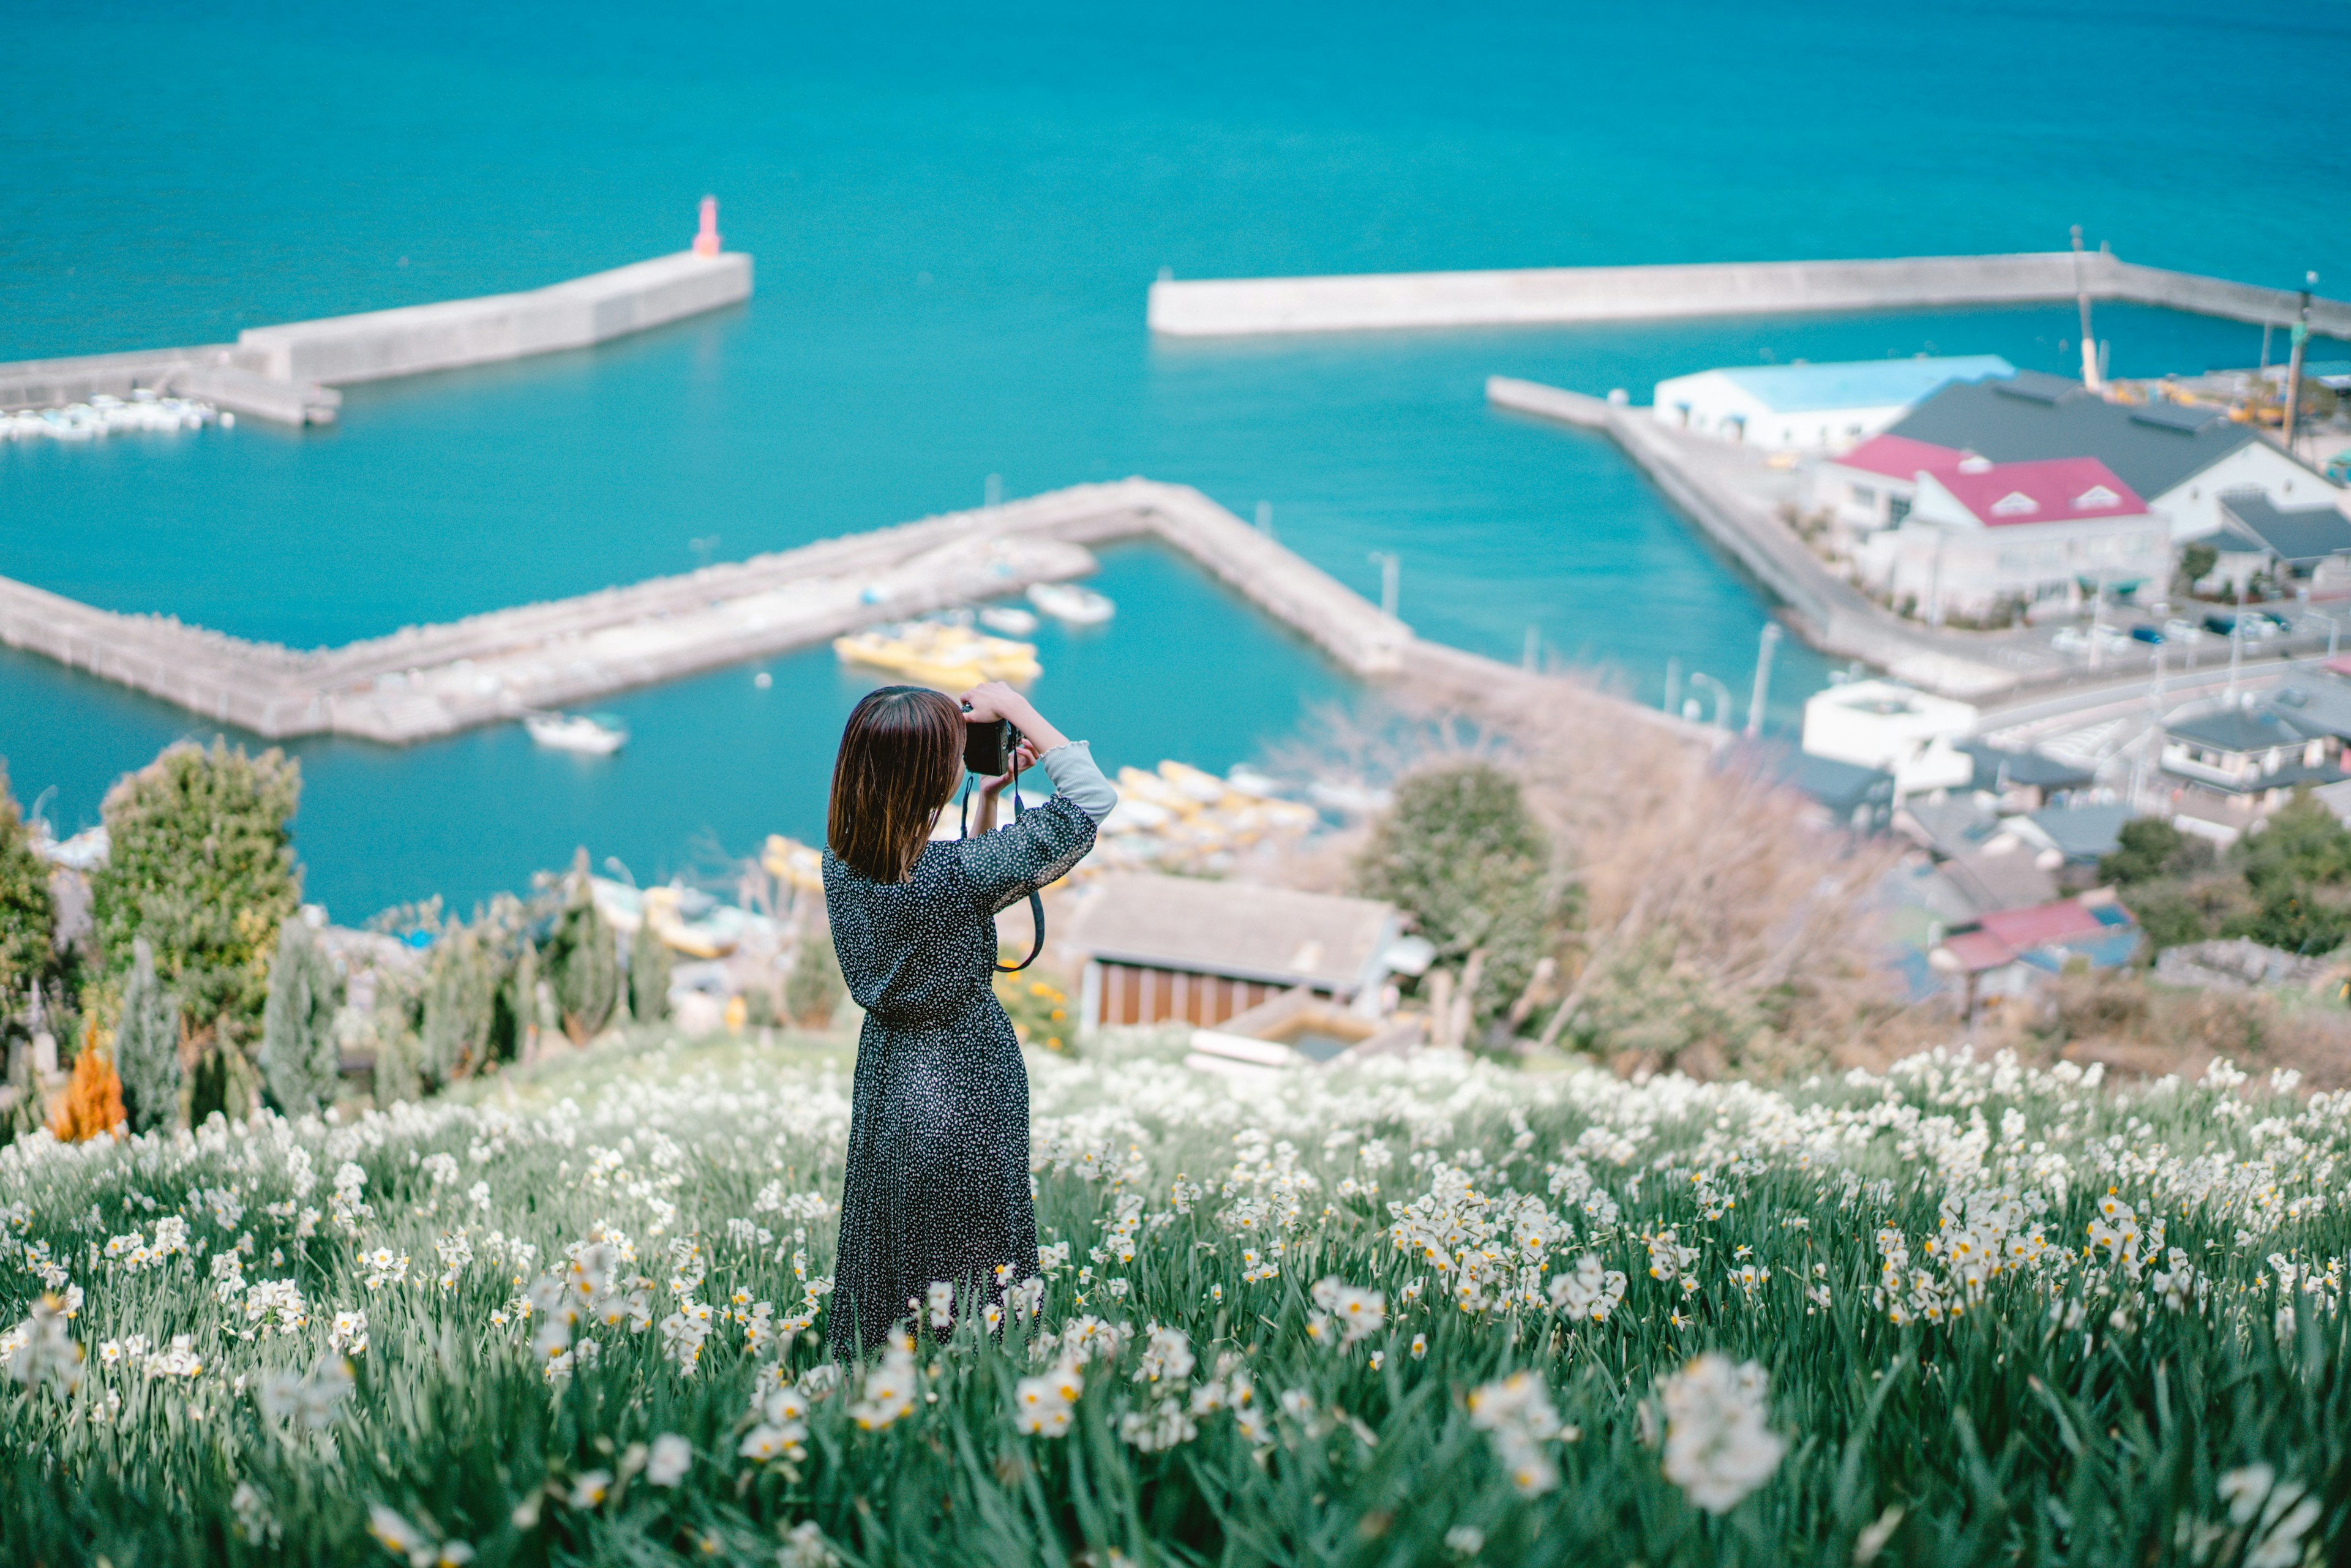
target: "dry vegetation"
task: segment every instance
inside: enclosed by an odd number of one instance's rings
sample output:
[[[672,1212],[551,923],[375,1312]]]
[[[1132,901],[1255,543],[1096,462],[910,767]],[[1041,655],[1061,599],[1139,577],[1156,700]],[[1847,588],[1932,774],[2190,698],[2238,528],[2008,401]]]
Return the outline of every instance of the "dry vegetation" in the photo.
[[[1754,761],[1713,755],[1701,737],[1571,679],[1550,676],[1474,692],[1443,685],[1384,708],[1324,715],[1317,734],[1286,762],[1332,777],[1378,782],[1462,756],[1483,758],[1511,772],[1552,838],[1574,918],[1562,932],[1552,969],[1526,1014],[1543,1022],[1537,1040],[1588,1048],[1628,1072],[1670,1066],[1702,1076],[1734,1069],[1768,1071],[1883,1061],[1923,1034],[1948,1034],[1910,1020],[1875,967],[1867,894],[1896,858],[1895,847],[1824,827],[1802,799],[1772,784]],[[1345,886],[1356,841],[1352,835],[1326,841],[1283,867],[1286,879],[1334,889]]]

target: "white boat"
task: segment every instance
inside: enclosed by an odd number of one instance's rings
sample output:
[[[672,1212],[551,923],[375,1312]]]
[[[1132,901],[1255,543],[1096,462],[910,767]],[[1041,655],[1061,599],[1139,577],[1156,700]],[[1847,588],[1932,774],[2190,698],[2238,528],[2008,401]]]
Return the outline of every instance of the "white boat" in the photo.
[[[1038,583],[1028,589],[1028,598],[1039,610],[1066,623],[1076,625],[1098,624],[1109,621],[1115,613],[1115,603],[1102,594],[1076,585],[1062,583]]]
[[[1039,623],[1036,614],[1014,606],[992,605],[978,611],[978,622],[990,630],[1011,637],[1026,637],[1035,631]]]
[[[541,747],[590,755],[609,755],[618,751],[628,740],[627,731],[615,721],[597,716],[541,713],[525,716],[524,725],[532,740]]]

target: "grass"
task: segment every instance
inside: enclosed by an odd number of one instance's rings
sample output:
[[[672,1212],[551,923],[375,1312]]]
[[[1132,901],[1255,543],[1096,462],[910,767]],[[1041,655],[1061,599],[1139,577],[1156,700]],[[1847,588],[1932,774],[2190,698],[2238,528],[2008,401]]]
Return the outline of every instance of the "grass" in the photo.
[[[1034,1169],[1045,1260],[1040,1314],[988,1336],[978,1316],[841,1377],[820,1344],[848,1105],[844,1042],[793,1037],[773,1044],[643,1040],[566,1058],[421,1108],[65,1148],[40,1138],[0,1154],[0,1323],[24,1322],[0,1385],[0,1528],[11,1562],[949,1563],[2247,1563],[2282,1566],[2335,1555],[2351,1507],[2351,1415],[2342,1298],[2351,1100],[2216,1075],[2114,1093],[2083,1072],[1937,1055],[1782,1091],[1430,1061],[1233,1084],[1185,1071],[1166,1040],[1034,1061]],[[70,1320],[39,1317],[44,1294],[74,1301]]]

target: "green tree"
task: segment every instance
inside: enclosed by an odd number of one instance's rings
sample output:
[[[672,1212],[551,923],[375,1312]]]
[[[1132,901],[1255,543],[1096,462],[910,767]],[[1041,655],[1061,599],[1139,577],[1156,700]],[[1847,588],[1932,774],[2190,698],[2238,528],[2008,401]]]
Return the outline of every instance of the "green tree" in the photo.
[[[631,1015],[638,1023],[657,1023],[668,1015],[667,994],[672,977],[673,962],[671,951],[653,930],[651,921],[641,921],[631,943],[627,977]]]
[[[144,1132],[175,1124],[179,1118],[183,1076],[179,1051],[180,1015],[161,982],[151,946],[143,936],[131,938],[131,965],[121,993],[121,1011],[114,1040],[114,1066],[121,1082],[123,1099],[133,1132]]]
[[[1471,1011],[1479,1021],[1490,1020],[1508,1008],[1527,985],[1549,940],[1553,912],[1550,842],[1527,809],[1516,781],[1489,763],[1469,761],[1443,764],[1408,777],[1397,789],[1393,808],[1377,824],[1355,870],[1358,892],[1393,904],[1414,917],[1419,933],[1436,947],[1438,963],[1464,967],[1473,952],[1485,954]]]
[[[2206,578],[2218,565],[2218,551],[2214,546],[2202,542],[2192,542],[2183,546],[2179,553],[2178,574],[2183,583],[2191,586]]]
[[[2234,852],[2249,887],[2264,899],[2279,889],[2306,883],[2334,884],[2351,880],[2351,831],[2346,830],[2333,810],[2304,791],[2298,791],[2295,799],[2272,815],[2262,831],[2247,834],[2238,841]]]
[[[2129,896],[2127,905],[2145,936],[2150,954],[2168,948],[2200,942],[2211,934],[2207,914],[2195,898],[2174,889],[2150,890]]]
[[[563,1030],[575,1044],[584,1042],[608,1027],[621,1000],[622,988],[617,936],[595,903],[582,852],[575,871],[564,879],[565,898],[541,956]]]
[[[2291,883],[2278,883],[2264,894],[2258,910],[2252,916],[2231,921],[2225,934],[2247,936],[2265,946],[2303,956],[2316,956],[2334,952],[2351,933],[2351,912],[2316,899],[2306,887]]]
[[[343,998],[344,982],[306,921],[298,916],[283,922],[270,970],[258,1059],[264,1083],[281,1112],[293,1116],[311,1114],[333,1103],[340,1082],[340,1051],[334,1027]]]
[[[2133,820],[2120,828],[2116,851],[2102,858],[2098,868],[2101,880],[2125,885],[2146,882],[2168,873],[2182,850],[2185,835],[2170,822],[2159,818],[2148,817]]]
[[[426,965],[419,1035],[419,1066],[422,1075],[434,1086],[470,1073],[487,1061],[496,1019],[497,993],[505,976],[492,930],[479,918],[473,925],[453,925],[444,930],[434,943]]]
[[[103,816],[111,841],[109,860],[91,877],[93,921],[108,978],[116,981],[132,967],[134,943],[142,937],[152,947],[154,966],[193,1030],[209,1036],[213,1051],[241,1056],[258,1040],[269,971],[281,925],[298,906],[298,877],[288,828],[300,795],[299,766],[273,748],[255,758],[217,739],[209,749],[184,741],[168,747],[149,766],[119,780],[104,799]]]
[[[0,1034],[12,1018],[21,1019],[29,1007],[31,988],[39,983],[50,1002],[55,1002],[60,965],[54,941],[54,915],[46,864],[33,852],[29,831],[8,789],[5,760],[0,758]]]

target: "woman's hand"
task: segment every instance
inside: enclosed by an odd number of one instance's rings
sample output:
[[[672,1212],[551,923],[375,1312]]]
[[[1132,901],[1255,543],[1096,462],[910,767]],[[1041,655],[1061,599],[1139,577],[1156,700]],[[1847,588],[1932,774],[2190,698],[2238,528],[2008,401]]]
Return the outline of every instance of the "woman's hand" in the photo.
[[[1011,721],[1027,740],[1034,742],[1038,756],[1066,743],[1066,737],[1042,716],[1026,696],[1003,682],[988,682],[970,689],[960,697],[967,722],[977,723],[1004,719]]]
[[[1004,775],[986,780],[979,787],[979,793],[986,800],[992,802],[1008,787],[1012,784],[1019,772],[1033,768],[1036,764],[1040,754],[1036,743],[1024,737],[1012,756],[1010,768]]]

